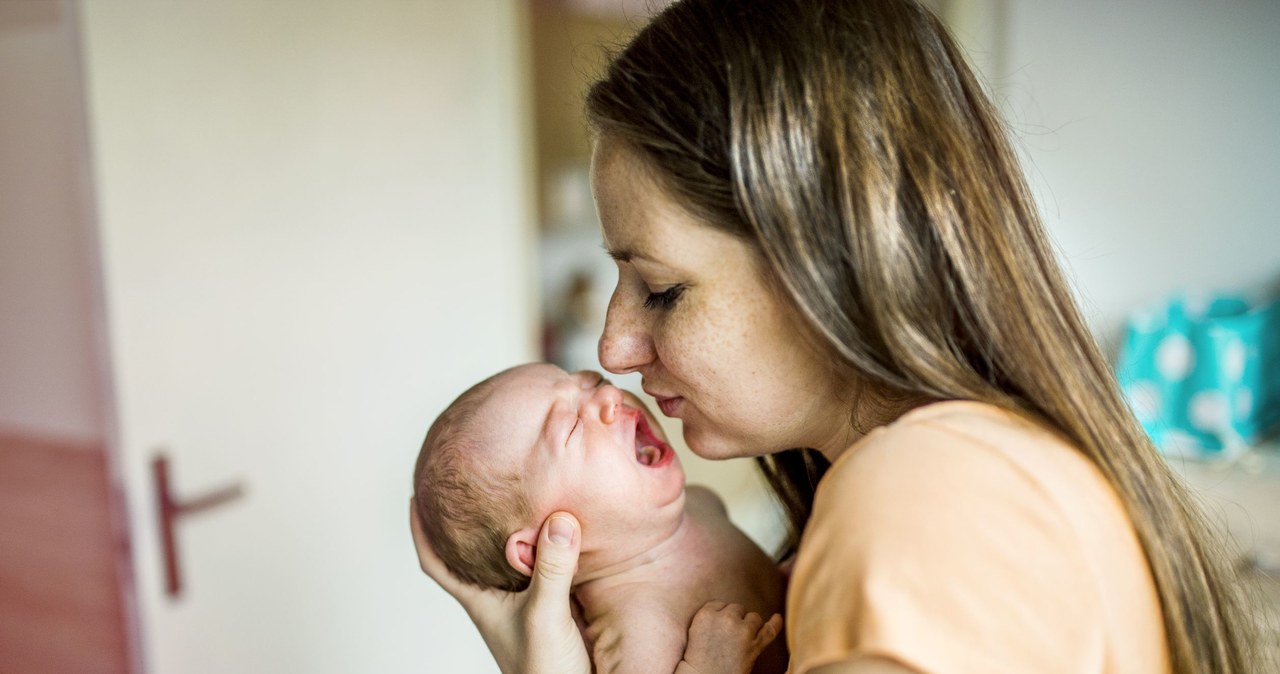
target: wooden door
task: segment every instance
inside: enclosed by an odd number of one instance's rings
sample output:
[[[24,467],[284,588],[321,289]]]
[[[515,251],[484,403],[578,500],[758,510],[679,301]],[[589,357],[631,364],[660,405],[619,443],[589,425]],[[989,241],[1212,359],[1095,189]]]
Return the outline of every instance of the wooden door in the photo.
[[[129,671],[133,642],[128,633],[127,545],[118,488],[106,448],[105,390],[94,332],[95,294],[88,239],[91,225],[84,181],[87,159],[77,32],[70,0],[0,0],[0,672],[38,672],[42,674],[124,674]]]

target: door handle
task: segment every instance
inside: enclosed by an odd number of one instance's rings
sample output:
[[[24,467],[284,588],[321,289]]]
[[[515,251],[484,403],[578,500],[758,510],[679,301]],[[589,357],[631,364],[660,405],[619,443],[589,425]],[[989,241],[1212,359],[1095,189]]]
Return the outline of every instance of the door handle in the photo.
[[[165,591],[170,598],[177,598],[182,593],[183,581],[175,534],[175,526],[180,518],[216,507],[239,498],[245,493],[242,484],[235,483],[190,499],[180,500],[174,495],[171,484],[168,456],[159,451],[152,459],[153,484],[155,491],[165,571]]]

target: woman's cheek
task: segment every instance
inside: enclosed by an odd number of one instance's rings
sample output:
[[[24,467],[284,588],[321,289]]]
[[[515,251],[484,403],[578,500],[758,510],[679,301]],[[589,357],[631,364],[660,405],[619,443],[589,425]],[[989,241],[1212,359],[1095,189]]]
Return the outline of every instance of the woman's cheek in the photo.
[[[687,311],[679,315],[673,315],[666,320],[662,327],[662,336],[666,347],[668,370],[687,384],[697,386],[701,384],[705,371],[709,369],[708,364],[715,365],[718,351],[715,345],[719,338],[712,329],[708,329],[705,317],[696,311]],[[728,363],[719,363],[721,367]]]

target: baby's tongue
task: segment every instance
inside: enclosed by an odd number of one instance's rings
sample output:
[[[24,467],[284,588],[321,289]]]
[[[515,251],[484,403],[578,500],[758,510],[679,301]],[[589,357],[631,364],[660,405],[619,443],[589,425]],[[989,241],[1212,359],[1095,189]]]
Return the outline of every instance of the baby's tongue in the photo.
[[[642,440],[638,439],[636,443],[644,445],[637,449],[637,459],[642,465],[649,466],[656,462],[659,458],[661,454],[659,449],[647,443],[647,440]]]
[[[663,452],[660,441],[649,426],[647,419],[641,415],[637,421],[634,438],[637,463],[646,466],[652,466],[661,460]]]

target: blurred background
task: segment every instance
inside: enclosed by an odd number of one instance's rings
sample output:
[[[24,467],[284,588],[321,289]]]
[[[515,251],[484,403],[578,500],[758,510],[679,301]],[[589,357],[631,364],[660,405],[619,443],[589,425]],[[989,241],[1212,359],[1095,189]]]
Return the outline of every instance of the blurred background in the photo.
[[[413,462],[428,423],[464,387],[512,363],[545,358],[572,368],[591,367],[614,270],[600,248],[587,177],[588,145],[580,97],[603,63],[660,3],[642,0],[0,0],[0,672],[495,672],[464,611],[419,572],[405,521]],[[1265,300],[1280,283],[1280,225],[1272,199],[1280,182],[1280,3],[1264,0],[1039,3],[1010,0],[936,0],[931,5],[952,25],[1006,116],[1048,225],[1099,340],[1118,351],[1132,311],[1176,293],[1234,292]],[[681,450],[691,482],[710,484],[727,500],[734,520],[766,548],[780,540],[779,518],[748,461],[711,464]],[[1263,458],[1233,482],[1221,471],[1192,477],[1240,504],[1246,546],[1265,552],[1275,536],[1257,525],[1280,506],[1279,472]]]

